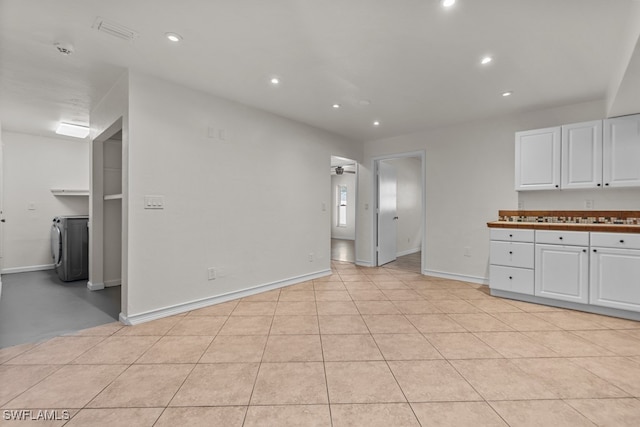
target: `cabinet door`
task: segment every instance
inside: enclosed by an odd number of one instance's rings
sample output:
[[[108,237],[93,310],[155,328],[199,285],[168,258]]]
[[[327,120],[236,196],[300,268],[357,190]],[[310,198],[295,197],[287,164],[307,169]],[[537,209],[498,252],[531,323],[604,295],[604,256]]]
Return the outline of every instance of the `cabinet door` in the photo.
[[[537,190],[558,189],[560,185],[560,158],[561,150],[560,143],[561,127],[554,127],[529,131],[517,132],[515,136],[515,186],[517,191],[528,190]]]
[[[535,295],[539,296],[585,304],[589,302],[588,287],[589,271],[587,247],[536,244],[535,275]]]
[[[640,312],[640,250],[617,249],[607,248],[592,248],[590,256],[590,304]]]
[[[593,121],[562,126],[561,151],[562,155],[561,182],[561,188],[593,188],[602,186],[602,120]]]
[[[631,187],[640,186],[640,114],[604,120],[603,151],[603,178],[605,187]]]

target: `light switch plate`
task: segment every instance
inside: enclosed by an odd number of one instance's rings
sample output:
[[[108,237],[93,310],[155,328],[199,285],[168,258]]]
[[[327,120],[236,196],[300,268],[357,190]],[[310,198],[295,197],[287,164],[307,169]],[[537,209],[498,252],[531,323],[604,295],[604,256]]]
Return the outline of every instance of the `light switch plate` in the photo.
[[[158,196],[146,195],[144,198],[144,208],[147,209],[164,209],[164,196]]]

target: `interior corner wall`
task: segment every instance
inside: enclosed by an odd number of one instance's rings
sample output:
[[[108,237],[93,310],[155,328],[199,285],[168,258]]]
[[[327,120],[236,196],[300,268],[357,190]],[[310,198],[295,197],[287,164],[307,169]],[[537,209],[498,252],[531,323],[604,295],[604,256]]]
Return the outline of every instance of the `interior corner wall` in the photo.
[[[398,218],[397,223],[397,250],[398,256],[406,255],[420,251],[422,240],[422,189],[421,185],[422,175],[422,167],[420,158],[410,157],[401,158],[386,160],[385,162],[392,165],[396,169],[397,185],[397,208],[396,210]]]
[[[129,316],[140,315],[169,307],[329,271],[330,267],[330,211],[321,207],[331,205],[330,156],[336,155],[358,160],[362,158],[362,144],[310,126],[146,75],[129,72],[129,278]],[[164,209],[144,209],[144,195],[164,196]],[[216,269],[216,280],[208,280],[208,268]]]
[[[63,138],[54,138],[4,131],[2,133],[4,186],[3,190],[4,204],[4,257],[3,274],[17,272],[53,268],[50,245],[50,230],[53,217],[64,215],[88,215],[88,196],[54,196],[50,190],[55,188],[74,189],[89,189],[89,145],[86,141]]]
[[[331,219],[332,223],[331,230],[331,237],[337,239],[355,240],[356,201],[356,184],[357,178],[355,174],[345,173],[342,175],[331,175],[331,182],[332,194],[329,206],[331,207]],[[346,226],[338,226],[338,196],[337,187],[340,185],[347,185],[347,222]]]
[[[426,175],[425,272],[441,272],[483,280],[488,276],[489,234],[486,223],[495,220],[500,209],[517,209],[519,197],[525,200],[525,207],[535,206],[534,199],[550,200],[544,205],[551,209],[560,204],[560,200],[548,198],[540,192],[519,195],[514,188],[514,173],[515,163],[514,132],[519,131],[604,118],[606,101],[602,100],[489,119],[429,130],[419,133],[365,143],[364,160],[360,169],[361,183],[359,194],[362,206],[371,205],[374,200],[373,181],[370,170],[373,157],[423,150],[426,154]],[[630,190],[608,193],[591,191],[587,197],[594,199],[596,206],[629,208],[640,203],[640,190]],[[358,249],[365,262],[371,262],[372,211],[363,208],[358,218]],[[581,190],[561,192],[566,202],[560,209],[582,209],[585,193]],[[470,256],[465,256],[465,248],[469,248]]]

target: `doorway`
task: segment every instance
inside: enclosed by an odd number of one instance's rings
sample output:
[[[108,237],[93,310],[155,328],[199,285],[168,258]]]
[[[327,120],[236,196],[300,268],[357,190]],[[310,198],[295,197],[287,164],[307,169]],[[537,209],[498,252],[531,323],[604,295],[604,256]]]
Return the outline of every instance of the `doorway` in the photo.
[[[123,230],[123,221],[125,217],[123,211],[123,138],[122,119],[119,119],[92,142],[91,157],[92,166],[91,173],[90,216],[90,259],[88,288],[94,291],[120,286],[121,312],[125,302],[126,283],[124,279],[123,268],[123,242],[126,242]]]
[[[382,266],[422,274],[425,263],[425,199],[425,169],[424,152],[411,152],[396,155],[374,158],[372,167],[374,179],[374,191],[376,207],[373,211],[372,256],[374,266]]]
[[[356,262],[355,244],[356,240],[356,211],[357,189],[357,161],[350,159],[331,155],[331,197],[330,201],[331,219],[331,262],[340,262],[352,264]]]

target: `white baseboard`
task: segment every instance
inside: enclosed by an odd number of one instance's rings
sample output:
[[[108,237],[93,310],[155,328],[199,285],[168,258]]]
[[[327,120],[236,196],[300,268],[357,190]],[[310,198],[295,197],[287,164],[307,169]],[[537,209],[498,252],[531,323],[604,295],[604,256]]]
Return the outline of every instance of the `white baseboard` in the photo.
[[[120,286],[121,284],[121,279],[114,279],[112,280],[108,280],[104,282],[104,286],[105,288],[108,287]]]
[[[251,288],[232,292],[225,294],[184,303],[142,313],[126,316],[120,313],[119,320],[126,325],[134,325],[178,314],[244,297],[279,288],[331,275],[331,270],[324,270],[318,272],[256,286]]]
[[[424,270],[423,273],[425,275],[448,279],[455,280],[463,281],[473,283],[485,285],[489,285],[489,279],[482,277],[465,275],[432,270]]]
[[[21,267],[3,268],[1,274],[12,274],[17,273],[28,272],[48,270],[54,269],[54,264],[48,264],[44,265],[38,265]]]
[[[373,265],[370,261],[356,260],[355,264],[358,266],[369,267],[373,267]]]
[[[419,247],[417,248],[415,248],[403,251],[397,253],[396,256],[399,257],[416,253],[421,251],[421,248]]]
[[[105,284],[103,283],[93,283],[89,281],[87,283],[87,288],[92,291],[94,291],[101,290],[105,288]]]

